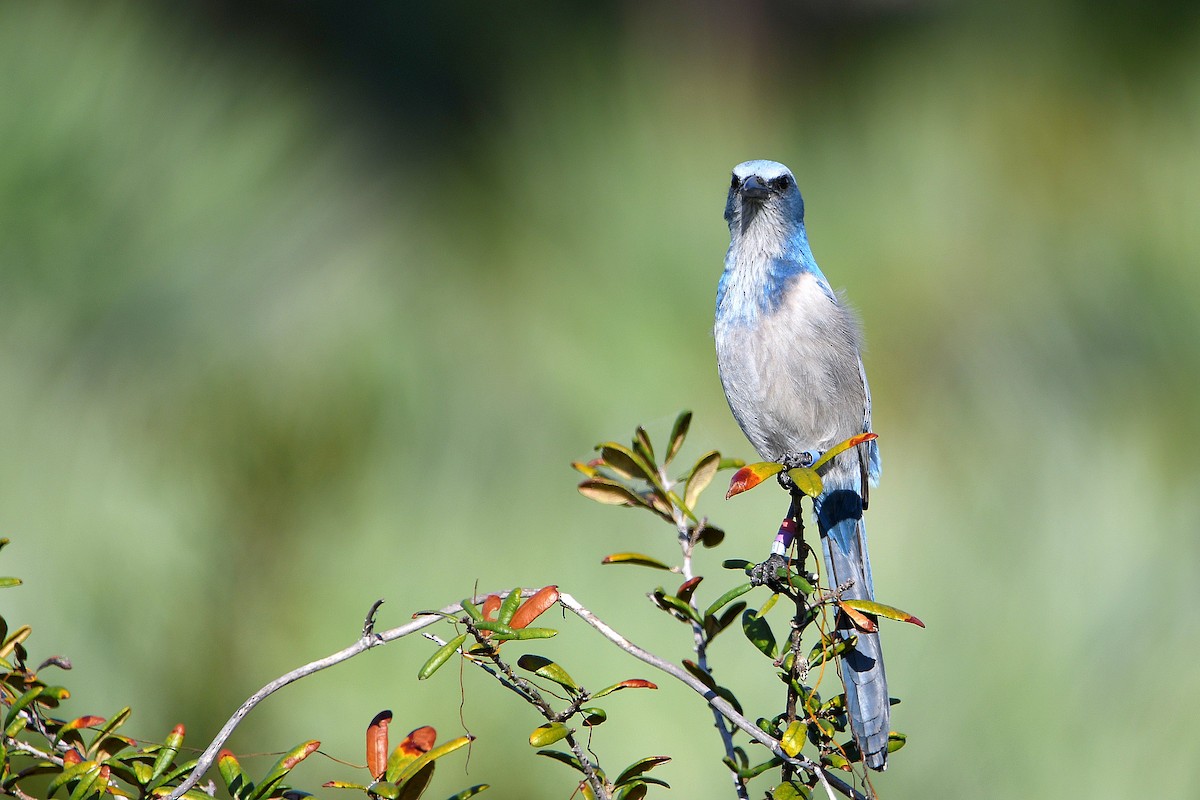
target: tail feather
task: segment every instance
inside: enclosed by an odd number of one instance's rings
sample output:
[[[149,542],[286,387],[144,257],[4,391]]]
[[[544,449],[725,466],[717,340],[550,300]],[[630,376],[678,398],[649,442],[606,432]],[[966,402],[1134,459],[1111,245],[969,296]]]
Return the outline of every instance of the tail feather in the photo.
[[[835,586],[854,581],[842,596],[847,599],[874,599],[873,587],[862,512],[861,477],[857,474],[843,478],[831,473],[825,480],[825,491],[814,503],[830,585]],[[842,675],[846,690],[847,709],[853,735],[867,766],[876,770],[885,769],[890,721],[889,698],[878,633],[855,631],[847,622],[838,627],[842,637],[857,635],[857,645],[842,654]]]

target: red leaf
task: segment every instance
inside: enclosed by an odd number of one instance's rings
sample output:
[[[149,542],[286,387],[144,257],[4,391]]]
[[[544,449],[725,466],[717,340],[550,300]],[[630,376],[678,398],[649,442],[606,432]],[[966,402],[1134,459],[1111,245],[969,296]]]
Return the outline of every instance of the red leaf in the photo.
[[[393,716],[391,710],[384,710],[375,716],[368,727],[366,737],[366,750],[368,770],[373,779],[380,780],[386,771],[389,746],[388,728]]]
[[[878,631],[878,627],[877,623],[865,614],[839,601],[838,606],[855,627],[859,630],[868,633],[873,633]]]
[[[650,681],[642,679],[628,679],[620,682],[618,685],[623,688],[635,688],[658,689],[657,685]]]
[[[682,584],[676,592],[676,596],[686,603],[689,602],[697,586],[702,580],[703,576],[698,576],[690,579]]]
[[[424,726],[411,732],[401,743],[399,747],[403,753],[414,757],[418,757],[432,749],[436,741],[436,729],[431,726]]]
[[[518,630],[526,627],[545,611],[557,602],[559,598],[557,586],[551,585],[543,588],[524,601],[515,613],[508,627]]]
[[[767,478],[777,474],[784,469],[784,465],[773,462],[759,462],[741,468],[732,476],[726,496],[727,499],[753,488]]]
[[[495,620],[495,615],[501,605],[501,600],[499,596],[495,594],[490,594],[485,599],[482,609],[482,613],[485,620]]]

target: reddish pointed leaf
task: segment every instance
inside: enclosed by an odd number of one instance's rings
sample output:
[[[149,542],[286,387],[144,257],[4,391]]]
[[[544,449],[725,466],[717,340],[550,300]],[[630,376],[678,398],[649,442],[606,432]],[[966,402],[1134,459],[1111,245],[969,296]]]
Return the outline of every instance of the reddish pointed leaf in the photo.
[[[701,575],[685,581],[676,592],[676,596],[685,602],[690,604],[691,598],[700,582],[704,579]]]
[[[742,467],[736,472],[731,479],[726,499],[752,489],[766,479],[779,473],[784,469],[784,465],[773,462],[759,462]]]
[[[591,698],[596,699],[616,691],[629,688],[635,688],[658,689],[657,685],[647,680],[641,679],[628,679],[605,688],[593,694]]]
[[[878,438],[875,433],[863,433],[846,440],[836,445],[832,448],[824,453],[810,468],[816,470],[828,463],[838,455],[854,447],[864,443]]]
[[[867,615],[839,600],[838,605],[857,630],[868,633],[875,633],[878,629],[878,624]]]
[[[861,612],[916,625],[923,628],[925,627],[924,623],[918,618],[908,613],[892,606],[867,600],[843,600],[838,605],[847,606]]]

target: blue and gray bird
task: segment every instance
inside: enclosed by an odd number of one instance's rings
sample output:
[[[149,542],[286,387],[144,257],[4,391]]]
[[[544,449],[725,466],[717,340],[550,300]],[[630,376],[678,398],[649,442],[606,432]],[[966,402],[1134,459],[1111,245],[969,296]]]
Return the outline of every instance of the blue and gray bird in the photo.
[[[797,465],[807,463],[838,443],[871,429],[871,399],[860,355],[860,333],[854,316],[831,287],[812,257],[805,227],[803,200],[791,170],[777,162],[756,159],[734,167],[725,213],[731,238],[718,288],[714,331],[719,373],[733,416],[762,458]],[[869,483],[876,483],[881,468],[875,440],[837,456],[823,473],[823,493],[813,502],[830,586],[848,585],[842,599],[874,599],[863,516]],[[878,634],[857,632],[857,645],[841,657],[851,731],[868,767],[881,771],[886,765],[889,724],[889,700]],[[845,638],[856,632],[842,619],[839,633]],[[783,563],[778,552],[766,563]]]

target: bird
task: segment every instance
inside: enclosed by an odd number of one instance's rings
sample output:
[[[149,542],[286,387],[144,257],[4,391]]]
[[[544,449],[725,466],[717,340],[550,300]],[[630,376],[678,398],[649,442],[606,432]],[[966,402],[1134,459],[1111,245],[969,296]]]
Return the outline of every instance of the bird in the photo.
[[[734,419],[762,458],[791,466],[808,465],[831,447],[871,429],[871,397],[861,356],[861,333],[857,318],[831,286],[812,256],[805,225],[804,201],[791,169],[775,161],[752,159],[734,167],[725,210],[731,237],[717,291],[714,333],[719,376]],[[875,599],[863,517],[869,486],[878,482],[881,461],[875,439],[838,454],[822,471],[823,489],[812,501],[831,587],[847,586],[840,599]],[[844,650],[840,660],[852,735],[868,768],[885,770],[891,709],[878,633],[863,633],[843,618],[838,621],[838,636],[857,635],[857,644]],[[763,566],[784,563],[778,548]]]

